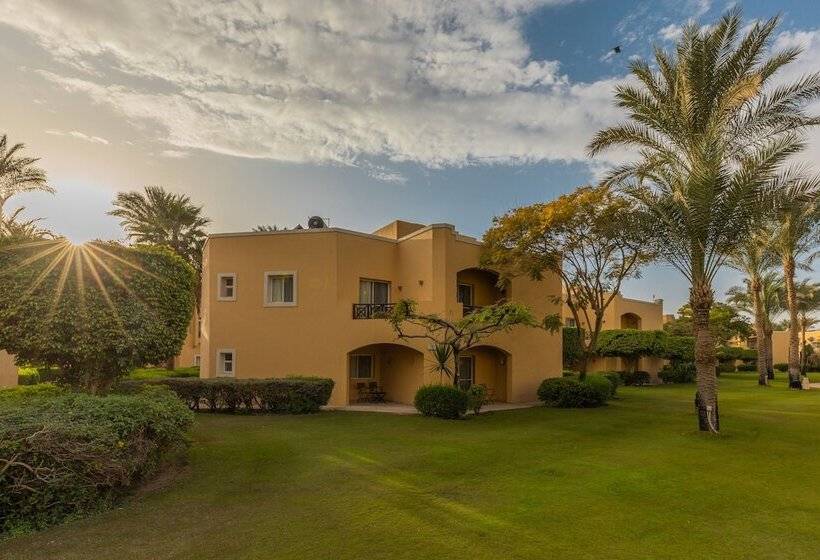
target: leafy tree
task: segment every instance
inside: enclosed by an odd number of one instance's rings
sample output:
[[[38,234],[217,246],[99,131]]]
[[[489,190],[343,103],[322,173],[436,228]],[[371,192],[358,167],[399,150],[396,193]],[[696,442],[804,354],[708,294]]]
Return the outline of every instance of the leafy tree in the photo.
[[[0,282],[5,287],[0,292],[0,345],[23,362],[44,366],[57,366],[61,381],[94,392],[102,391],[123,374],[146,363],[159,363],[177,355],[184,340],[194,305],[193,286],[195,281],[193,268],[167,248],[155,246],[125,247],[116,243],[95,242],[77,248],[63,239],[25,244],[0,244]]]
[[[581,378],[585,377],[588,363],[602,330],[605,311],[618,293],[624,280],[638,275],[641,267],[653,258],[646,248],[645,236],[636,222],[633,203],[606,187],[581,187],[551,202],[518,208],[495,220],[484,238],[483,265],[502,271],[504,277],[526,275],[540,280],[545,272],[557,273],[562,279],[564,299],[583,335],[580,339],[579,373]]]
[[[630,121],[598,132],[589,146],[591,156],[615,145],[639,150],[637,161],[619,166],[607,175],[605,183],[617,185],[637,202],[657,240],[659,256],[678,270],[690,282],[690,299],[696,348],[698,421],[700,430],[719,432],[718,394],[715,367],[715,345],[708,321],[714,298],[712,283],[738,241],[748,235],[772,191],[780,189],[784,163],[804,147],[803,131],[820,123],[820,119],[806,114],[805,107],[820,96],[820,74],[812,74],[777,87],[770,84],[778,71],[796,58],[801,50],[793,48],[769,54],[769,47],[779,18],[753,24],[745,35],[741,36],[742,20],[739,10],[731,10],[713,26],[703,27],[694,22],[688,23],[672,54],[657,47],[654,55],[657,71],[644,60],[633,61],[630,68],[638,83],[618,86],[616,94],[617,104],[628,112]]]
[[[766,325],[767,319],[763,299],[763,275],[774,266],[776,258],[771,249],[771,243],[770,236],[764,227],[760,227],[757,231],[738,242],[735,249],[729,254],[728,265],[745,274],[746,289],[751,305],[751,315],[754,319],[755,337],[757,352],[758,383],[762,386],[767,386],[769,377],[768,372]]]
[[[54,188],[48,185],[45,171],[35,166],[38,158],[25,157],[19,154],[25,148],[24,144],[19,143],[9,147],[7,137],[4,133],[0,138],[0,223],[5,223],[4,212],[4,205],[13,195],[34,191],[55,192]]]
[[[460,355],[493,334],[509,330],[518,325],[529,326],[538,326],[528,308],[520,304],[507,302],[486,306],[457,320],[450,320],[435,314],[423,314],[418,312],[416,302],[406,299],[395,304],[391,312],[385,316],[400,339],[426,339],[431,343],[430,352],[434,362],[434,371],[452,379],[454,387],[458,385],[458,365]]]
[[[773,247],[780,257],[782,264],[786,298],[786,307],[789,317],[789,349],[788,356],[790,388],[801,389],[801,373],[799,337],[800,329],[800,315],[795,277],[798,259],[808,254],[810,260],[820,238],[820,178],[806,178],[796,173],[787,175],[783,180],[784,188],[777,197],[775,208],[776,221]]]
[[[710,310],[708,327],[715,345],[725,346],[734,338],[746,339],[751,335],[752,329],[748,319],[742,316],[734,306],[720,302],[715,302]],[[682,336],[694,336],[694,324],[692,308],[690,304],[685,304],[678,310],[676,318],[664,324],[664,330],[671,335]]]
[[[781,330],[775,319],[783,312],[782,293],[784,289],[782,276],[772,269],[760,275],[760,309],[763,320],[764,343],[761,347],[758,343],[758,356],[763,352],[768,380],[774,379],[773,360],[773,345],[772,338],[774,330]],[[750,291],[750,284],[747,279],[744,286],[734,286],[727,290],[727,302],[741,312],[754,316],[754,308],[753,297]]]
[[[582,355],[582,345],[583,335],[582,330],[575,327],[562,327],[562,344],[563,366],[565,369],[577,367]]]
[[[636,371],[641,357],[648,356],[663,356],[667,349],[667,337],[663,331],[656,330],[612,329],[601,332],[596,349],[597,355],[620,357],[626,362],[627,370],[631,373]]]

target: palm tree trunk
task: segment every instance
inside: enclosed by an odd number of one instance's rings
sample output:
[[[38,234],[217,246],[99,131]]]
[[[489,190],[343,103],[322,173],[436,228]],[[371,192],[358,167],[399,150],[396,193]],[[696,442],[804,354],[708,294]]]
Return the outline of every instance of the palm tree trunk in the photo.
[[[801,376],[806,374],[808,363],[807,365],[806,342],[806,334],[808,323],[805,313],[801,313],[801,319],[800,330],[801,334],[800,339],[800,366]]]
[[[767,326],[765,331],[766,335],[765,347],[766,357],[766,362],[767,376],[769,380],[774,380],[773,357],[773,331],[771,326]]]
[[[802,389],[801,382],[799,352],[799,322],[796,292],[794,280],[795,270],[795,258],[791,255],[786,255],[783,260],[784,276],[787,304],[790,322],[789,327],[789,344],[788,357],[789,387],[793,389]]]
[[[768,382],[766,352],[765,323],[762,308],[760,279],[756,277],[751,280],[751,288],[753,299],[756,338],[757,360],[758,382],[760,386],[767,386]]]
[[[712,334],[709,328],[709,315],[713,300],[713,293],[710,285],[703,281],[693,284],[690,294],[690,302],[693,312],[693,332],[695,339],[695,362],[697,373],[697,390],[695,400],[700,431],[719,432],[719,419],[715,348]]]

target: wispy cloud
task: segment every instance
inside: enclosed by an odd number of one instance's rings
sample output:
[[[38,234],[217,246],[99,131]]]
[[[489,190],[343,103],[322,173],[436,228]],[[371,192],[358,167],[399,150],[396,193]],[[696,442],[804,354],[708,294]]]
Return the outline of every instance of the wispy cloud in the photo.
[[[97,136],[89,135],[79,131],[74,130],[70,131],[63,131],[56,129],[48,129],[44,132],[50,135],[71,137],[88,142],[106,145],[110,143],[107,139]]]
[[[160,152],[160,156],[168,158],[179,159],[189,157],[190,153],[185,151],[179,150],[168,149]]]

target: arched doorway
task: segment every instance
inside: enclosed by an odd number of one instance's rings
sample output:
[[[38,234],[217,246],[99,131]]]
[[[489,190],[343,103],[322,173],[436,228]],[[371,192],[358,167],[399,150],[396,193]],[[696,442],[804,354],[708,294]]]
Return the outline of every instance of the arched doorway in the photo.
[[[389,343],[378,343],[360,347],[348,352],[348,400],[350,404],[382,401],[411,404],[418,388],[423,384],[424,358],[422,352],[404,345]]]
[[[631,313],[623,313],[620,318],[620,329],[632,329],[641,330],[641,318],[637,314]]]
[[[459,362],[459,385],[464,389],[474,384],[486,386],[492,402],[506,402],[508,392],[509,374],[511,366],[511,357],[509,353],[497,347],[489,345],[480,345],[471,348],[460,355]]]

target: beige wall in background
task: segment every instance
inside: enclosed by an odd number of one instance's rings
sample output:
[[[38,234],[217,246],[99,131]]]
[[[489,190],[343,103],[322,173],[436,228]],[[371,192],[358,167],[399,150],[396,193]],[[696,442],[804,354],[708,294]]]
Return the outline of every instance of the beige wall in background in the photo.
[[[417,300],[420,310],[458,319],[464,311],[457,299],[457,278],[476,284],[476,304],[491,303],[494,286],[486,273],[478,273],[480,242],[461,235],[450,224],[423,225],[397,221],[369,234],[331,228],[309,230],[212,235],[204,248],[200,376],[216,377],[219,350],[234,350],[236,378],[302,375],[329,377],[336,381],[330,404],[339,406],[357,400],[359,379],[350,379],[350,354],[364,352],[375,355],[375,380],[393,401],[409,403],[420,384],[439,382],[439,375],[431,371],[427,342],[422,340],[398,340],[387,322],[381,319],[352,319],[353,304],[359,302],[359,284],[362,279],[389,282],[391,303],[406,298]],[[511,402],[534,401],[538,384],[545,378],[561,375],[561,336],[538,329],[517,327],[510,332],[491,336],[476,353],[476,381],[491,384],[495,396]],[[538,283],[522,277],[511,282],[509,299],[528,305],[539,319],[559,309],[550,299],[560,293],[560,280],[553,274]],[[296,272],[296,303],[289,306],[265,306],[265,272]],[[236,274],[236,300],[218,301],[218,275]]]
[[[18,385],[18,370],[13,357],[4,351],[0,350],[0,388],[5,387],[13,387]]]

